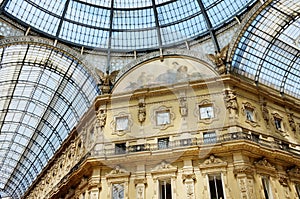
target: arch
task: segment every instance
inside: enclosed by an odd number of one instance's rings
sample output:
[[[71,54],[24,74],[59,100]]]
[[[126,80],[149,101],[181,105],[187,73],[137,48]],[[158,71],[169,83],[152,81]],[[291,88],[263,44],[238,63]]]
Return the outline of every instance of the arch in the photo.
[[[299,56],[300,52],[300,48],[291,42],[297,36],[291,32],[297,32],[295,23],[299,23],[300,13],[299,6],[292,1],[287,1],[281,0],[271,1],[269,0],[256,10],[256,11],[250,18],[249,22],[245,22],[245,26],[238,35],[234,45],[232,53],[230,57],[232,60],[232,66],[231,71],[234,73],[245,76],[252,80],[257,84],[263,84],[276,89],[282,94],[285,93],[296,97],[300,97],[300,87],[298,83],[300,80],[299,74],[300,62]]]
[[[36,37],[13,37],[0,40],[0,71],[2,75],[0,78],[0,85],[2,89],[0,92],[0,108],[1,112],[0,119],[0,148],[4,143],[8,143],[4,153],[5,157],[1,163],[3,165],[8,165],[11,159],[15,160],[9,179],[0,178],[0,183],[10,188],[8,192],[12,195],[22,195],[49,161],[60,145],[91,105],[96,96],[100,94],[98,86],[99,81],[95,71],[88,66],[81,56],[69,48],[60,44],[54,46],[50,40]],[[15,152],[13,146],[22,148],[19,153]],[[19,137],[23,135],[27,137],[20,144]],[[22,180],[31,179],[26,183],[22,183],[22,188],[17,185],[23,182]],[[38,149],[37,153],[32,151]],[[8,135],[11,139],[6,138]]]

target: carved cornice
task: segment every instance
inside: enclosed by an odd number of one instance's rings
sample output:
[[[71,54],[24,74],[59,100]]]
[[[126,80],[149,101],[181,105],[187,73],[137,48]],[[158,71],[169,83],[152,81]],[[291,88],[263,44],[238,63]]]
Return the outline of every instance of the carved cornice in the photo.
[[[118,166],[117,166],[112,170],[111,171],[111,172],[106,175],[107,180],[111,182],[120,181],[127,181],[129,180],[130,172],[126,171],[128,170],[123,169]]]
[[[144,176],[143,178],[139,177],[140,178],[135,178],[134,181],[135,186],[136,185],[141,184],[145,184],[146,186],[147,182],[147,180]]]
[[[151,169],[151,174],[156,177],[153,178],[166,177],[174,177],[176,176],[177,168],[178,167],[173,166],[170,164],[164,161],[163,161],[158,165],[152,170]]]
[[[264,174],[274,176],[276,172],[276,170],[275,166],[274,166],[265,158],[264,158],[256,162],[254,162],[254,163],[256,170],[256,172],[260,174]]]
[[[254,170],[253,166],[247,165],[242,165],[240,166],[235,166],[233,171],[234,175],[238,176],[240,174],[244,174],[248,176],[253,176],[254,174]]]
[[[216,158],[212,153],[203,163],[199,164],[199,168],[202,169],[206,169],[225,167],[224,168],[227,166],[227,162],[224,161],[219,158]]]
[[[183,173],[182,175],[182,179],[183,181],[190,180],[196,180],[196,177],[194,173]]]
[[[299,183],[300,181],[300,168],[297,166],[296,166],[291,169],[287,171],[289,178],[290,176],[291,181],[294,181]]]

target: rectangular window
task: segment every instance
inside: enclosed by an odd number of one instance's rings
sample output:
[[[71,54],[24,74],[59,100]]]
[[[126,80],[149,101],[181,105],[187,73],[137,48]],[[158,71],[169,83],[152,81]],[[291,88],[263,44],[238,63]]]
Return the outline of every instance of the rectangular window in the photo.
[[[112,187],[112,199],[124,199],[124,185],[122,184],[113,184]]]
[[[299,199],[300,199],[300,184],[296,184],[295,186],[298,198]]]
[[[282,129],[282,128],[281,121],[282,123],[281,119],[278,118],[274,118],[274,121],[276,129],[281,131]]]
[[[159,127],[159,125],[163,125],[170,124],[170,113],[167,109],[167,111],[162,111],[156,112],[156,123]]]
[[[115,154],[125,154],[126,152],[126,143],[117,143],[119,144],[115,144]]]
[[[209,144],[218,142],[217,141],[217,139],[216,132],[205,132],[207,133],[203,133],[203,140],[204,144]]]
[[[128,117],[126,116],[122,116],[124,117],[117,117],[116,120],[116,127],[115,125],[116,131],[123,131],[128,129]]]
[[[169,148],[169,138],[159,138],[158,141],[158,149],[165,149]]]
[[[271,199],[273,198],[272,195],[270,186],[269,181],[270,180],[266,177],[262,177],[262,182],[264,191],[265,199]]]
[[[172,195],[171,190],[172,190],[171,188],[171,184],[170,180],[160,180],[159,183],[159,190],[160,194],[159,199],[172,199]]]
[[[183,139],[181,140],[180,141],[180,146],[188,146],[192,145],[192,140],[190,139]]]
[[[210,175],[209,178],[209,185],[210,195],[210,199],[224,199],[224,195],[222,182],[221,175]]]
[[[209,119],[214,117],[214,111],[212,106],[200,106],[199,110],[200,112],[200,119]]]

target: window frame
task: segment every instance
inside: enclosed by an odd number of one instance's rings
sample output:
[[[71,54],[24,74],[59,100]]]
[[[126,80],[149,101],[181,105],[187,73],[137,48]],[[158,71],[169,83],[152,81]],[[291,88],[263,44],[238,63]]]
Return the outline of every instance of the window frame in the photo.
[[[213,105],[211,104],[206,104],[204,105],[199,105],[199,119],[202,120],[209,120],[215,118],[215,114]],[[212,112],[209,112],[213,114],[212,115],[211,117],[207,116],[209,117],[202,117],[202,113],[201,109],[206,109],[208,108],[212,109],[210,111]]]
[[[223,181],[223,177],[221,173],[210,173],[212,174],[207,174],[207,179],[209,190],[208,188],[209,194],[209,198],[212,199],[213,199],[213,197],[211,191],[212,187],[211,186],[211,182],[210,178],[214,177],[213,178],[214,186],[215,186],[214,188],[216,196],[217,199],[223,198],[224,199],[226,198],[225,191],[225,189]],[[221,178],[217,180],[219,180],[221,184],[221,195],[222,196],[218,197],[219,193],[218,188],[220,185],[220,183],[218,186],[216,182],[216,177]]]
[[[129,117],[127,116],[117,116],[115,119],[115,131],[119,131],[119,132],[123,131],[127,131],[129,128]],[[122,128],[119,126],[122,119],[123,119],[127,120],[125,121],[126,123],[126,127],[124,128],[123,126]]]
[[[203,139],[203,144],[212,144],[217,143],[217,135],[216,131],[207,131],[209,132],[204,132],[202,133]],[[204,136],[207,135],[211,135],[207,137]],[[214,134],[214,136],[210,136],[212,135]]]

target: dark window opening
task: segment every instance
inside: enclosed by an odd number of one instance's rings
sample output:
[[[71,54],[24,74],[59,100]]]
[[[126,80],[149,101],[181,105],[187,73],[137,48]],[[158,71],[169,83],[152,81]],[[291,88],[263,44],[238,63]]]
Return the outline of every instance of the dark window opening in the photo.
[[[210,194],[210,198],[213,199],[224,199],[224,196],[222,183],[221,176],[219,175],[215,176],[209,176],[209,182]]]
[[[169,148],[169,138],[159,138],[158,141],[158,149],[165,149]]]
[[[204,144],[209,144],[218,142],[217,141],[217,137],[215,132],[205,132],[207,133],[203,133],[203,140]]]
[[[171,185],[170,181],[163,180],[165,181],[160,181],[160,195],[159,199],[172,199],[171,186]]]
[[[118,154],[125,154],[126,152],[126,143],[117,143],[119,144],[115,144],[115,153]]]
[[[282,128],[281,121],[282,123],[281,119],[277,118],[274,119],[275,126],[277,130],[282,130]]]

